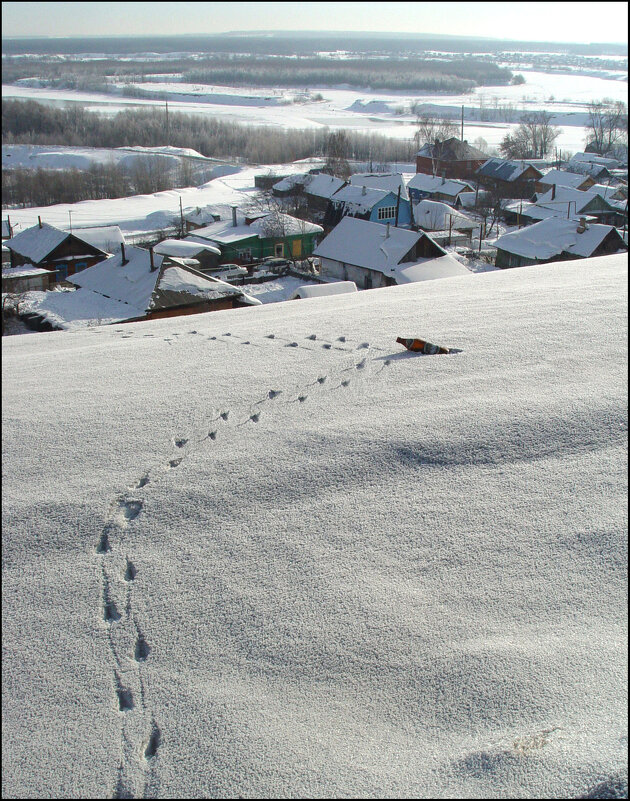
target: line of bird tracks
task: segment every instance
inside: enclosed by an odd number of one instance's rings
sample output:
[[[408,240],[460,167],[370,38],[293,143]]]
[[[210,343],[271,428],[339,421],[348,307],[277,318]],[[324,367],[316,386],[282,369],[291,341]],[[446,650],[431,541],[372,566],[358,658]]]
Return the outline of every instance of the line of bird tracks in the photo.
[[[99,533],[95,553],[100,562],[102,585],[101,621],[106,630],[111,659],[112,702],[120,718],[120,735],[119,762],[111,793],[111,798],[156,798],[159,792],[158,760],[163,736],[158,716],[152,706],[148,670],[152,649],[143,632],[136,607],[136,578],[141,569],[128,554],[127,538],[136,520],[143,513],[146,493],[166,472],[179,468],[188,456],[204,447],[219,445],[224,431],[258,424],[279,405],[295,404],[298,409],[312,397],[325,392],[341,391],[380,373],[391,364],[391,358],[370,356],[372,351],[383,351],[365,342],[352,344],[344,335],[334,341],[320,340],[314,333],[300,341],[269,334],[256,341],[247,340],[229,332],[217,337],[205,337],[210,341],[234,347],[320,348],[345,354],[338,367],[296,386],[271,388],[253,403],[215,411],[203,427],[173,436],[170,442],[170,453],[158,461],[121,493],[112,499],[106,519]]]

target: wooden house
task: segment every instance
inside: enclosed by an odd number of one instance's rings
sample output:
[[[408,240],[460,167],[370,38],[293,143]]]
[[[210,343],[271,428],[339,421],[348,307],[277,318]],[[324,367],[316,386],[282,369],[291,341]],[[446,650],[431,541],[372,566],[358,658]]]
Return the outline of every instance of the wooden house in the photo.
[[[139,321],[194,314],[261,304],[258,300],[248,296],[240,289],[217,279],[205,275],[182,260],[172,257],[156,254],[148,250],[130,246],[99,263],[70,277],[69,283],[76,287],[76,292],[47,292],[30,304],[27,321],[31,326],[40,329],[77,329],[88,325]]]
[[[304,194],[307,200],[308,207],[311,212],[326,212],[330,199],[334,193],[347,184],[347,182],[340,178],[325,173],[321,173],[312,177],[310,181],[304,185]]]
[[[279,212],[262,212],[250,215],[243,214],[233,207],[231,221],[219,221],[196,231],[183,241],[211,244],[220,250],[219,265],[226,263],[247,264],[269,257],[281,257],[295,259],[304,259],[312,253],[318,236],[323,233],[323,227]]]
[[[473,187],[467,182],[455,179],[448,179],[444,176],[435,176],[422,173],[417,173],[408,181],[407,188],[412,203],[416,203],[425,199],[439,201],[454,205],[458,196],[463,192],[473,192]]]
[[[490,158],[477,170],[476,177],[481,185],[497,191],[503,198],[519,198],[528,199],[541,189],[540,179],[543,177],[541,171],[526,161],[515,161],[496,158]]]
[[[398,227],[410,227],[412,221],[410,203],[408,199],[401,196],[399,187],[397,192],[369,188],[363,185],[356,185],[348,184],[340,189],[331,196],[328,208],[323,223],[326,229],[333,228],[345,215],[377,223],[388,224]]]
[[[321,261],[320,276],[343,281],[352,281],[359,287],[366,289],[385,287],[419,281],[470,274],[467,269],[432,240],[428,234],[345,216],[317,247],[314,253]]]
[[[593,257],[613,254],[622,251],[627,251],[628,247],[619,233],[613,226],[590,224],[583,218],[578,221],[554,217],[499,237],[494,243],[497,250],[496,266],[502,268],[525,266],[542,263]]]
[[[416,169],[417,173],[442,176],[446,178],[452,178],[466,180],[471,178],[479,167],[487,160],[487,156],[478,149],[459,139],[453,137],[443,141],[437,140],[433,143],[427,143],[416,153]]]
[[[106,259],[110,254],[83,239],[80,233],[64,231],[40,221],[38,225],[25,229],[4,243],[10,254],[10,266],[31,265],[51,272],[51,283],[67,280],[69,276],[86,269]]]

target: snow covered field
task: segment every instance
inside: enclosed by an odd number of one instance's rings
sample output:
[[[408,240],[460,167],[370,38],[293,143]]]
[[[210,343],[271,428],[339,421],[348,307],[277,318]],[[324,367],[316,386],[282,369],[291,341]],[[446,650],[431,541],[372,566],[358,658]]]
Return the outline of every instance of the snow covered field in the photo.
[[[78,203],[10,210],[8,213],[13,226],[24,228],[37,224],[39,215],[44,222],[67,230],[70,223],[69,211],[73,227],[119,225],[125,236],[138,237],[168,228],[180,221],[180,196],[184,211],[213,204],[228,206],[233,203],[244,206],[260,193],[254,184],[254,175],[273,172],[280,174],[301,172],[316,164],[321,167],[323,160],[310,162],[298,162],[281,165],[264,165],[256,167],[220,166],[213,168],[219,176],[200,186],[169,190],[148,195],[138,195],[121,198],[82,201]],[[65,148],[65,154],[55,153],[57,163],[67,157],[69,161],[74,158],[75,148]],[[31,146],[10,146],[13,150]],[[48,152],[51,148],[41,147],[41,152]]]
[[[171,110],[192,113],[210,113],[221,118],[247,124],[267,125],[285,128],[314,128],[327,126],[332,129],[343,128],[411,140],[415,131],[415,117],[409,113],[410,103],[417,102],[440,106],[459,119],[462,104],[466,107],[465,137],[471,142],[481,135],[491,146],[497,146],[514,123],[484,121],[485,112],[499,105],[509,104],[526,110],[545,109],[556,116],[556,123],[564,129],[556,145],[562,149],[577,152],[584,147],[587,102],[607,97],[627,101],[627,82],[621,73],[603,78],[570,74],[553,74],[517,69],[527,80],[522,86],[478,87],[472,95],[453,95],[417,94],[319,87],[297,87],[293,90],[224,87],[167,82],[137,84],[140,90],[167,96]],[[30,86],[37,81],[30,79],[17,85],[2,85],[3,98],[18,97],[55,103],[82,102],[90,109],[111,113],[134,106],[164,105],[164,98],[148,99],[126,98],[118,94],[88,93]],[[322,101],[312,100],[319,93],[324,97]]]
[[[627,255],[479,274],[346,295],[114,327],[3,338],[3,797],[538,798],[627,797],[626,607],[627,441]],[[396,345],[396,336],[420,336],[462,351],[448,356],[413,355]]]

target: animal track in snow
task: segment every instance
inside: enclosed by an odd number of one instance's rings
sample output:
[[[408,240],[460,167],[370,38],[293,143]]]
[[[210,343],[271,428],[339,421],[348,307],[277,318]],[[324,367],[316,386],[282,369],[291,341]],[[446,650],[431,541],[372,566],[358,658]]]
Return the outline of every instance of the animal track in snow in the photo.
[[[105,553],[111,551],[111,547],[107,531],[103,531],[96,549],[96,553]]]
[[[143,636],[139,631],[137,638],[135,646],[134,656],[135,662],[146,661],[150,651],[151,650]]]
[[[322,376],[317,379],[317,383],[321,384],[325,383],[325,382],[327,378],[326,376]]]
[[[332,348],[332,345],[327,343],[322,345],[323,348],[329,350]]]
[[[292,342],[288,344],[287,343],[286,347],[296,348],[299,347],[299,346],[297,342]]]
[[[119,504],[119,508],[125,520],[130,521],[136,518],[142,510],[144,504],[142,500],[122,499]]]
[[[124,580],[128,582],[135,580],[137,573],[137,571],[133,563],[127,558],[126,563],[126,567],[124,575]]]
[[[366,361],[364,358],[362,361],[355,365],[356,369],[363,369],[366,365]]]
[[[366,349],[370,347],[370,344],[367,342],[363,342],[357,346],[357,350],[360,349]]]
[[[260,416],[259,412],[250,416],[249,420],[255,423],[259,422]]]
[[[131,489],[140,489],[147,485],[149,483],[150,479],[148,474],[145,474],[145,475],[141,477]]]
[[[277,397],[277,396],[281,394],[281,391],[277,390],[269,390],[268,395],[268,399],[273,399]]]
[[[184,457],[180,457],[180,458],[173,459],[169,461],[169,464],[170,468],[176,468],[182,462],[183,458]]]
[[[351,383],[349,379],[348,379],[341,381],[341,386],[346,387]]]
[[[299,395],[297,399],[300,403],[304,402],[307,398],[309,396],[305,395]]]
[[[267,337],[265,338],[271,339],[275,339],[275,334],[270,334],[265,336]]]
[[[312,334],[308,336],[307,339],[311,340],[315,340],[317,339],[317,335],[316,334]]]
[[[226,422],[229,416],[229,411],[225,411],[220,414],[220,418]]]
[[[161,742],[161,732],[154,719],[153,721],[151,733],[144,749],[144,755],[145,759],[151,759],[155,757]]]
[[[215,440],[216,438],[217,432],[215,431],[211,431],[208,433],[208,437],[212,440]]]
[[[131,711],[134,707],[133,697],[131,691],[123,686],[121,679],[117,672],[115,672],[116,684],[116,693],[119,705],[119,711],[124,712]]]
[[[122,763],[119,768],[118,780],[112,796],[114,800],[115,799],[133,799],[134,797],[132,791],[128,789],[123,777],[123,768]]]
[[[180,439],[175,438],[174,440],[173,438],[173,443],[176,447],[181,448],[185,446],[189,439],[185,438],[178,438]]]
[[[345,336],[341,336],[337,338],[337,341],[342,342],[346,342],[347,340]]]

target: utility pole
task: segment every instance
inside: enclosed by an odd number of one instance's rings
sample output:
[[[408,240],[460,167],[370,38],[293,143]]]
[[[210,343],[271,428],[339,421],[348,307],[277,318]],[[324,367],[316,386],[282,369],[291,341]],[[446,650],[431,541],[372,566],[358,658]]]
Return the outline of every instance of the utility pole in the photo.
[[[452,225],[452,214],[449,214],[449,233],[448,244],[450,247],[451,243]]]
[[[461,140],[463,143],[464,139],[464,105],[462,105],[461,110]]]
[[[395,222],[394,224],[396,228],[398,226],[399,208],[400,202],[401,188],[399,185],[398,189],[396,206],[395,213]]]
[[[69,210],[68,212],[69,216],[70,228],[70,233],[72,233],[72,218],[71,220],[72,211]]]
[[[166,119],[166,145],[170,144],[169,143],[169,124],[168,107],[168,103],[169,102],[165,101]]]
[[[179,201],[180,209],[181,237],[182,239],[184,236],[184,222],[183,215],[182,198],[180,194]]]

